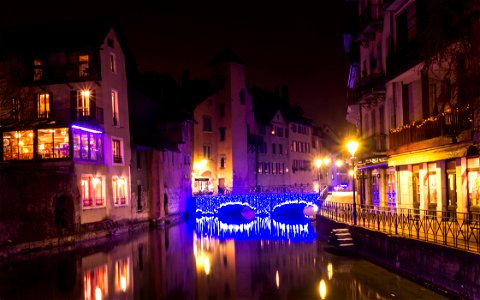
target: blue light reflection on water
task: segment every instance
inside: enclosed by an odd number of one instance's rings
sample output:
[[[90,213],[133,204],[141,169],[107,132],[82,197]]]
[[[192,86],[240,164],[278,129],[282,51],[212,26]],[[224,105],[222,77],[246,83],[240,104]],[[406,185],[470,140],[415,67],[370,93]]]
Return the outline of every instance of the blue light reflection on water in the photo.
[[[313,242],[316,238],[316,234],[313,226],[305,217],[301,218],[293,217],[291,222],[278,221],[268,216],[257,216],[250,221],[231,223],[223,222],[221,216],[197,216],[195,230],[197,235],[216,237],[222,240],[228,239],[245,240],[289,240],[297,242]]]

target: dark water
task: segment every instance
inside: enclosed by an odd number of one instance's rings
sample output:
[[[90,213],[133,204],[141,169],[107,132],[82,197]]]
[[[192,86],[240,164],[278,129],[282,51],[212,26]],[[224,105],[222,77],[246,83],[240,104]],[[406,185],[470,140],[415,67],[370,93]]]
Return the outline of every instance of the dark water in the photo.
[[[204,217],[190,222],[164,229],[138,235],[133,238],[112,241],[108,243],[98,243],[87,249],[17,262],[2,266],[0,270],[0,299],[182,299],[428,299],[443,299],[444,297],[416,284],[361,259],[335,255],[325,251],[326,243],[317,241],[313,226],[304,218],[275,220],[257,217],[250,221],[235,218],[234,222],[229,218]]]

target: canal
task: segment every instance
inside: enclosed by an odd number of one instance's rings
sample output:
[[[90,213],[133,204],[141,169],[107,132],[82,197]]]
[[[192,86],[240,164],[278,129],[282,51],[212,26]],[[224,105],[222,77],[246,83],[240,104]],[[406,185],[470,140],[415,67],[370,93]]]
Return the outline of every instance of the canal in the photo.
[[[325,241],[317,241],[314,226],[306,219],[256,217],[247,222],[246,218],[205,216],[166,228],[139,234],[133,237],[120,237],[104,242],[96,242],[83,249],[67,251],[53,255],[30,258],[2,264],[0,271],[0,299],[232,299],[444,299],[445,297],[364,260],[330,252]]]

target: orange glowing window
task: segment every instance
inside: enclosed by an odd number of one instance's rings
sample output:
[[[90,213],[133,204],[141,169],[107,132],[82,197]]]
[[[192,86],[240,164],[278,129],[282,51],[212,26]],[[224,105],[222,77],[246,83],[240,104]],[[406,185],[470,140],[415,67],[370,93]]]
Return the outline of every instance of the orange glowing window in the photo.
[[[102,299],[107,298],[108,294],[108,273],[107,265],[102,266],[85,272],[83,277],[84,285],[84,296],[85,300]]]

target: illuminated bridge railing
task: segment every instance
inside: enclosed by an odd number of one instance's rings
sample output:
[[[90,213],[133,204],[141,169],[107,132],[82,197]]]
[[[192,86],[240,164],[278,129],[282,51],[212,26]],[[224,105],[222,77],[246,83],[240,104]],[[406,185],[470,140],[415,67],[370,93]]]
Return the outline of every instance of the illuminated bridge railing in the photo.
[[[316,204],[319,196],[319,193],[278,193],[276,194],[255,194],[223,195],[203,195],[194,197],[196,205],[196,211],[205,214],[217,214],[222,207],[230,205],[241,205],[250,207],[257,214],[265,214],[269,215],[278,207],[288,204],[299,204],[312,205]]]

